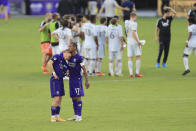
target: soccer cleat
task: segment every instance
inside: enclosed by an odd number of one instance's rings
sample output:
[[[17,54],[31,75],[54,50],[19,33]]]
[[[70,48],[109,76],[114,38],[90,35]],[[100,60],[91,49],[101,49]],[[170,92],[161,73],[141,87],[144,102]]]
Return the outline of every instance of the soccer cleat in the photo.
[[[82,121],[82,117],[81,116],[77,116],[75,120],[75,122],[79,122]]]
[[[57,122],[57,119],[59,118],[53,117],[51,117],[51,122]]]
[[[127,76],[130,78],[131,78],[135,77],[132,75]]]
[[[183,72],[185,73],[181,74],[184,76],[188,74],[189,72],[190,74],[190,70],[189,69]]]
[[[44,71],[43,74],[52,74],[50,72],[46,71]]]
[[[99,72],[97,72],[96,75],[99,76],[104,76],[106,74]]]
[[[44,74],[50,74],[50,73],[45,66],[42,66],[41,68]]]
[[[160,63],[157,63],[156,66],[158,68],[160,68]]]
[[[67,121],[63,119],[59,117],[58,119],[57,117],[57,122],[63,122]]]
[[[114,74],[108,73],[109,76],[114,77]]]
[[[142,77],[144,76],[140,74],[136,74],[135,77]]]
[[[72,121],[76,120],[77,116],[75,115],[73,116],[72,117],[67,119],[68,121]]]
[[[167,66],[165,62],[164,64],[163,62],[162,67],[167,68]]]

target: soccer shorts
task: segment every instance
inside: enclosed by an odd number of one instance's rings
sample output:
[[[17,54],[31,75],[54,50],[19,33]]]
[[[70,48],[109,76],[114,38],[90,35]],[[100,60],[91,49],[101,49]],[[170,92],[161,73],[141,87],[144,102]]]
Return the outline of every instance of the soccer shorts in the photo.
[[[184,54],[189,55],[193,54],[192,53],[193,51],[196,57],[196,48],[190,47],[185,47],[184,52]]]
[[[61,54],[62,52],[68,49],[68,45],[59,45],[59,50]]]
[[[50,42],[44,42],[46,43],[42,43],[41,46],[42,54],[47,54],[52,55],[52,49],[50,47]]]
[[[84,96],[84,91],[82,83],[82,77],[75,80],[71,79],[69,81],[70,94],[70,97],[79,97]]]
[[[97,58],[104,58],[105,56],[105,46],[103,45],[99,45],[99,48],[97,52]]]
[[[0,0],[0,6],[8,6],[8,0]]]
[[[97,52],[96,48],[84,48],[85,54],[85,56],[84,57],[88,59],[96,59],[97,57]]]
[[[109,51],[109,59],[112,60],[115,58],[115,59],[120,60],[122,59],[122,54],[123,54],[122,50],[118,50],[120,51]]]
[[[53,78],[55,77],[51,77],[50,82],[50,86],[51,96],[52,98],[56,96],[64,96],[65,95],[64,86],[63,79],[57,80]]]
[[[52,46],[52,53],[53,55],[60,54],[60,52],[59,45],[55,46]]]
[[[141,46],[140,46],[136,44],[130,45],[132,44],[127,44],[127,56],[130,57],[137,56],[141,56],[142,55]]]

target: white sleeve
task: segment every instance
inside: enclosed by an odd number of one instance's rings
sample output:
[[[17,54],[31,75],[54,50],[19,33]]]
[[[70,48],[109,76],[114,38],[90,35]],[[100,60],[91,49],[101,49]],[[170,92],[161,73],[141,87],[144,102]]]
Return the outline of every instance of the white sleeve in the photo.
[[[72,37],[72,32],[69,28],[68,33],[69,38],[71,35]]]
[[[117,0],[114,0],[113,3],[115,7],[119,6],[117,2],[115,1]]]
[[[192,10],[190,9],[188,12],[188,16],[190,16]]]
[[[133,23],[135,24],[131,24],[130,27],[131,29],[136,31],[137,29],[137,23]]]
[[[188,29],[189,34],[191,32],[193,32],[192,26],[189,26]]]
[[[122,27],[119,27],[119,37],[123,37]]]
[[[56,30],[51,33],[53,33],[59,35],[60,31],[59,29]]]

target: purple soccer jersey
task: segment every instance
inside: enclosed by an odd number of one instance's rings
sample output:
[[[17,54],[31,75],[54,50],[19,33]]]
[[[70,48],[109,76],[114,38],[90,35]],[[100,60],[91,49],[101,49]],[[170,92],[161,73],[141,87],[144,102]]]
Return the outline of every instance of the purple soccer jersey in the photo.
[[[72,58],[68,61],[69,71],[70,77],[69,81],[70,93],[70,97],[77,97],[84,96],[84,92],[82,82],[82,74],[81,76],[82,69],[81,64],[83,61],[82,55],[81,57],[79,54],[75,54],[77,55],[70,57]]]
[[[0,0],[0,5],[7,6],[8,6],[8,0]]]
[[[63,58],[63,53],[59,54],[61,55],[54,55],[51,60],[54,62],[53,65],[53,67],[57,76],[60,78],[57,80],[52,76],[50,80],[50,84],[51,96],[52,98],[56,96],[63,96],[65,95],[64,86],[63,77],[65,76],[68,69],[68,65],[66,61]]]

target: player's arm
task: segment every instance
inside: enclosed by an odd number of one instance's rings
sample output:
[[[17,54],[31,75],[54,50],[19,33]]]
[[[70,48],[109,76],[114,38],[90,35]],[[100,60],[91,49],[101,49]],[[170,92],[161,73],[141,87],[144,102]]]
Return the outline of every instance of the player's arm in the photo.
[[[124,38],[122,37],[120,37],[121,46],[121,50],[123,50],[123,46]]]
[[[158,37],[159,27],[156,27],[155,32],[155,42],[158,43]]]
[[[173,19],[176,15],[176,12],[173,8],[169,7],[164,7],[164,9],[167,9],[171,11],[172,13],[171,17],[172,15]]]
[[[52,76],[53,75],[55,79],[59,79],[55,72],[55,71],[53,67],[54,62],[51,60],[48,62],[48,66],[52,72]]]
[[[188,47],[188,43],[192,36],[192,32],[189,32],[187,41],[186,42],[186,47]]]
[[[94,36],[94,39],[96,43],[97,51],[99,47],[98,40],[97,36]]]
[[[87,89],[88,89],[90,85],[88,79],[88,75],[86,70],[86,66],[85,68],[84,63],[81,63],[82,67],[81,65],[83,72],[83,74],[85,78],[85,85]]]
[[[132,35],[135,40],[138,44],[138,45],[142,45],[142,44],[139,40],[136,33],[136,30],[132,30]]]
[[[47,24],[42,25],[39,30],[39,32],[45,31],[44,30],[48,25],[49,27],[49,23],[45,23]]]
[[[58,43],[59,40],[59,37],[57,33],[53,32],[52,35]]]
[[[100,17],[104,9],[104,7],[102,7],[99,12],[98,15],[98,17]]]
[[[83,40],[85,40],[85,37],[84,32],[81,32],[80,34],[80,38]]]

